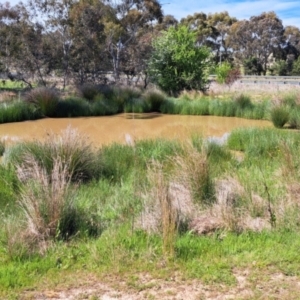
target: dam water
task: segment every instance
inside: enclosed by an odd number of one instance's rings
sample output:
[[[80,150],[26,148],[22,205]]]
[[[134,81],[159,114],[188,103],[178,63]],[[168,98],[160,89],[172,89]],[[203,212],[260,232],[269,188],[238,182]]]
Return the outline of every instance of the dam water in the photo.
[[[237,128],[248,127],[263,127],[272,126],[271,122],[262,120],[251,120],[232,117],[202,116],[165,115],[156,113],[142,114],[124,114],[126,113],[112,116],[94,117],[66,118],[58,119],[46,118],[40,120],[0,124],[0,138],[10,141],[23,140],[41,140],[47,136],[50,132],[58,134],[69,126],[78,130],[83,136],[87,137],[93,145],[97,147],[115,142],[122,143],[130,142],[134,140],[159,138],[176,139],[183,141],[188,139],[194,134],[202,135],[204,137],[221,137],[226,133],[228,133]]]

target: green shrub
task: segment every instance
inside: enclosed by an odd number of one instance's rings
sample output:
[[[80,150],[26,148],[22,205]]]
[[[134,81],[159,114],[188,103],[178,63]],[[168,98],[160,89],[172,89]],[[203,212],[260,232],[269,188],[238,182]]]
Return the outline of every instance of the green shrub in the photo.
[[[289,112],[287,108],[283,106],[279,106],[281,107],[274,107],[271,111],[271,120],[275,127],[280,128],[282,128],[289,120]]]
[[[176,27],[170,27],[155,39],[153,43],[153,49],[150,60],[148,62],[148,72],[152,81],[155,83],[164,91],[171,94],[177,94],[184,89],[189,90],[194,89],[204,91],[208,88],[208,71],[210,63],[210,52],[208,48],[197,45],[197,37],[195,32],[186,26],[181,25]]]
[[[91,115],[95,116],[112,115],[120,112],[121,110],[122,112],[122,106],[118,105],[118,103],[113,101],[112,99],[104,98],[104,96],[100,94],[99,93],[91,104],[90,102],[90,109]]]
[[[228,75],[232,68],[230,64],[226,61],[216,66],[215,70],[216,76],[216,81],[220,84],[224,84],[226,83],[226,79],[228,76]]]
[[[88,102],[83,99],[79,98],[67,98],[67,99],[59,101],[56,109],[55,116],[56,117],[61,118],[72,117],[89,116],[91,115],[90,106]]]
[[[79,92],[81,97],[85,98],[86,100],[90,101],[94,100],[94,98],[98,95],[99,91],[99,90],[95,84],[89,83],[87,83],[79,87]]]
[[[34,104],[37,108],[37,109],[41,111],[42,116],[52,117],[55,115],[56,109],[59,101],[59,97],[56,91],[53,89],[48,88],[44,87],[40,87],[32,90],[28,92],[25,98],[26,102]]]
[[[165,101],[166,97],[161,92],[157,91],[147,91],[147,92],[143,94],[143,98],[147,104],[148,103],[149,103],[150,109],[150,111],[155,112],[160,112],[160,109],[163,102]]]

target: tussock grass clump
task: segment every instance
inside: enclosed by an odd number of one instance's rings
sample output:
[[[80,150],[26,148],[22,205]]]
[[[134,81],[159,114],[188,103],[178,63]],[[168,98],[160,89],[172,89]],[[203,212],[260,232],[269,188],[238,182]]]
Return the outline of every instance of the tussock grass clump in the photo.
[[[252,104],[251,99],[249,95],[241,94],[237,96],[234,99],[234,101],[239,108],[243,109],[248,108],[252,108],[253,106],[253,102]]]
[[[88,141],[80,135],[78,131],[68,127],[66,130],[62,131],[61,135],[57,136],[49,133],[47,138],[44,142],[40,141],[28,142],[21,143],[11,148],[5,159],[6,161],[15,165],[25,165],[31,161],[26,159],[28,155],[32,156],[39,164],[42,167],[46,170],[49,175],[52,172],[55,160],[59,159],[68,166],[68,171],[73,181],[83,181],[92,179],[99,176],[100,170],[100,166],[97,162],[97,157]]]
[[[178,179],[191,193],[193,200],[197,203],[203,205],[210,205],[215,201],[215,196],[214,185],[211,176],[209,163],[206,152],[203,150],[200,152],[193,147],[189,147],[185,149],[184,154],[176,157],[174,159],[178,172]]]
[[[291,108],[294,108],[300,104],[299,97],[297,93],[287,93],[282,96],[282,104]]]
[[[23,101],[15,101],[9,104],[5,103],[4,103],[0,105],[0,123],[19,122],[27,120],[33,120],[38,119],[43,117],[41,113],[33,104],[29,104]]]
[[[275,127],[279,128],[283,128],[284,126],[289,120],[290,115],[288,110],[286,107],[282,106],[277,106],[279,107],[274,107],[271,111],[271,120]]]
[[[298,106],[290,110],[289,119],[288,124],[289,122],[290,127],[296,129],[300,129],[300,107]]]
[[[72,228],[61,228],[61,225],[64,224],[64,218],[68,218],[72,209],[72,198],[70,194],[70,185],[72,176],[69,172],[71,168],[65,163],[61,157],[55,158],[53,162],[53,166],[50,172],[40,165],[40,162],[33,156],[27,155],[23,163],[17,166],[17,171],[19,179],[24,183],[21,193],[20,205],[24,213],[27,224],[27,228],[29,236],[34,236],[37,241],[44,241],[50,238],[54,238],[70,230],[69,234],[74,234]]]
[[[153,112],[160,112],[160,109],[163,102],[165,101],[166,97],[162,92],[153,90],[148,90],[150,91],[147,91],[142,95],[145,102],[149,104],[149,110]]]
[[[158,200],[159,207],[160,213],[160,219],[161,229],[163,240],[163,253],[169,258],[173,258],[175,253],[175,244],[176,240],[177,230],[176,222],[178,218],[177,216],[177,212],[174,206],[173,200],[169,192],[169,183],[164,173],[162,164],[153,162],[152,163],[151,170],[148,174],[148,176],[153,188],[153,197]]]
[[[83,99],[79,98],[67,98],[67,99],[59,101],[56,109],[55,116],[55,117],[59,118],[74,117],[87,116],[91,115],[89,103]]]
[[[84,98],[89,101],[92,101],[96,97],[99,92],[97,85],[91,83],[87,83],[79,87],[79,92],[80,96]]]
[[[41,114],[44,116],[51,117],[55,116],[55,114],[59,100],[59,97],[57,92],[53,89],[44,87],[40,87],[32,90],[28,92],[25,98],[26,102],[30,103],[35,105],[38,110],[40,110]]]

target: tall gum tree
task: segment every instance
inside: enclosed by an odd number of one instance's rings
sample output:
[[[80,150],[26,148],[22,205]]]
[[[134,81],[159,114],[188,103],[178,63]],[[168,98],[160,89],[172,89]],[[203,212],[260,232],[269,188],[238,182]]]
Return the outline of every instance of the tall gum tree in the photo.
[[[248,20],[244,20],[234,23],[231,27],[229,41],[229,45],[235,52],[236,57],[242,61],[250,57],[257,58],[263,69],[263,74],[266,74],[269,58],[276,50],[281,48],[284,42],[283,38],[284,28],[282,22],[274,12],[265,12],[258,16],[252,16],[248,22]]]
[[[156,22],[161,22],[163,15],[160,3],[156,0],[121,0],[113,3],[109,2],[112,8],[112,12],[107,15],[105,23],[106,44],[108,53],[110,54],[114,75],[116,81],[120,80],[120,72],[121,62],[125,54],[129,55],[128,49],[135,43],[137,38],[141,31],[151,27],[153,21]]]

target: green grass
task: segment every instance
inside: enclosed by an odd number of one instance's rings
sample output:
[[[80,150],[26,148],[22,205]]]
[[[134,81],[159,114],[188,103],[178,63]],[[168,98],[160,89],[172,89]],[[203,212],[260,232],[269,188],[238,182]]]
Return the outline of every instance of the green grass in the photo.
[[[273,123],[275,127],[280,128],[284,127],[285,124],[289,121],[290,117],[290,113],[287,107],[281,106],[279,107],[274,107],[271,111],[271,120]]]
[[[162,257],[162,240],[157,236],[150,236],[139,231],[131,232],[126,229],[120,229],[113,232],[104,233],[99,239],[86,241],[73,241],[67,246],[63,244],[58,244],[49,251],[45,257],[37,255],[25,260],[7,261],[0,265],[0,296],[4,296],[27,289],[37,289],[45,286],[45,282],[56,284],[59,277],[61,282],[68,278],[68,274],[82,274],[92,273],[109,275],[117,272],[120,276],[124,275],[129,276],[144,272],[152,276],[166,279],[171,275],[180,272],[184,278],[198,278],[207,284],[216,284],[235,285],[236,281],[233,271],[234,269],[247,270],[251,272],[258,271],[263,274],[268,269],[272,268],[274,272],[279,272],[291,276],[299,276],[299,258],[298,251],[300,244],[299,233],[286,232],[254,233],[247,233],[239,235],[229,234],[221,238],[217,234],[210,237],[194,237],[190,235],[184,235],[177,238],[176,245],[176,261],[167,262],[167,267],[163,269],[156,267]],[[5,255],[2,255],[2,262],[5,261]]]
[[[5,80],[1,80],[0,83],[0,89],[5,90],[23,90],[26,85],[25,83],[18,81]]]
[[[47,149],[48,143],[22,144],[5,152],[4,161],[10,161],[12,165],[0,165],[0,206],[2,213],[0,224],[0,297],[7,297],[28,289],[37,290],[57,285],[59,279],[63,287],[68,285],[71,277],[92,274],[105,277],[111,275],[130,278],[139,274],[148,274],[153,277],[167,280],[174,273],[187,280],[198,279],[209,285],[236,286],[236,272],[246,270],[255,276],[271,271],[299,277],[299,250],[300,244],[298,194],[300,175],[299,168],[300,162],[299,153],[300,139],[297,131],[272,128],[249,128],[232,131],[227,144],[223,146],[207,142],[199,136],[193,136],[190,148],[177,142],[159,139],[136,141],[134,146],[115,144],[104,146],[96,153],[85,147],[75,152],[67,147]],[[90,158],[93,165],[85,176],[81,177],[85,170],[80,166],[76,179],[71,183],[72,193],[72,205],[61,221],[51,243],[41,254],[36,248],[30,248],[30,244],[15,239],[15,232],[24,226],[24,219],[19,206],[25,182],[19,183],[14,166],[24,162],[24,149],[29,149],[41,164],[50,169],[53,164],[52,159],[58,154],[67,161],[73,153],[75,158],[74,171],[83,158]],[[196,236],[186,228],[175,234],[172,256],[166,251],[161,225],[154,232],[146,232],[138,225],[149,199],[156,203],[162,195],[153,192],[159,190],[161,182],[157,180],[160,175],[153,166],[160,166],[166,184],[175,182],[189,189],[186,179],[197,184],[198,192],[195,198],[192,184],[189,192],[194,196],[193,203],[200,205],[193,207],[194,212],[206,213],[210,211],[216,213],[218,180],[236,180],[238,188],[231,188],[235,194],[226,198],[226,206],[219,206],[219,210],[233,220],[246,217],[262,218],[269,222],[268,208],[273,211],[275,219],[273,228],[255,232],[228,225],[210,235]],[[242,159],[237,159],[233,150],[243,153]],[[131,287],[139,288],[131,278]],[[204,181],[209,188],[200,189]],[[154,172],[152,180],[149,176],[150,169]],[[293,188],[297,193],[291,194],[289,188]],[[148,210],[156,210],[154,203]],[[191,100],[182,100],[183,105]],[[255,198],[261,201],[257,205]]]
[[[34,105],[25,103],[26,102],[20,101],[15,101],[11,103],[8,103],[10,104],[4,103],[0,104],[0,123],[19,122],[29,120],[35,120],[41,118],[42,116],[41,112],[36,109]]]
[[[230,135],[228,139],[228,145],[229,149],[239,151],[245,152],[248,157],[252,159],[258,159],[265,158],[272,159],[278,157],[280,154],[280,147],[284,144],[295,147],[299,146],[300,139],[298,137],[296,132],[288,131],[284,132],[277,129],[267,128],[249,128],[247,129],[238,129],[233,131]]]

